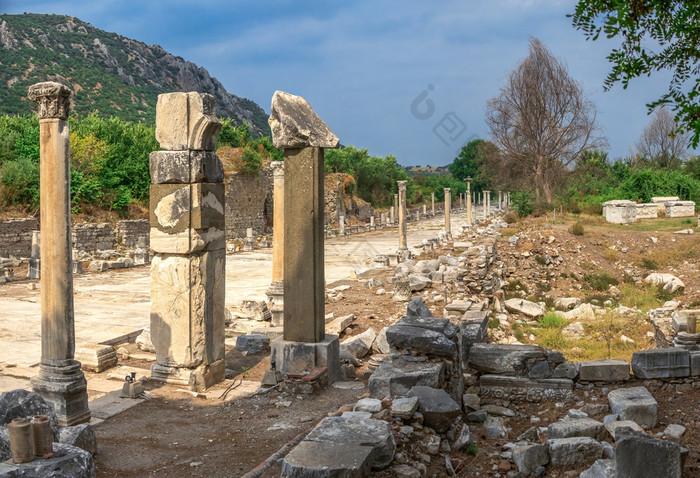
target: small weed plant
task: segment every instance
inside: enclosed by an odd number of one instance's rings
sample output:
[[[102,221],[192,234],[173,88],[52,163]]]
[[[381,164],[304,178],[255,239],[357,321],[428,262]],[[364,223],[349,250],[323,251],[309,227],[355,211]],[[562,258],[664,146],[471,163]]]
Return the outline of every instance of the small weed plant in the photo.
[[[607,271],[601,271],[603,272],[584,274],[584,281],[594,290],[602,292],[607,290],[612,285],[618,285],[619,281],[615,278],[611,276]]]

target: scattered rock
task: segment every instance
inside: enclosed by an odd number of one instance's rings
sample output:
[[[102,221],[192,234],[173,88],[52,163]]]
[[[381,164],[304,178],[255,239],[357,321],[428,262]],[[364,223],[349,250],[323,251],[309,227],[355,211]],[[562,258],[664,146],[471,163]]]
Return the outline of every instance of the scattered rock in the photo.
[[[655,427],[657,419],[658,404],[649,391],[644,387],[632,387],[630,388],[622,388],[610,391],[608,395],[608,399],[612,413],[617,414],[624,420],[631,420],[643,427]]]

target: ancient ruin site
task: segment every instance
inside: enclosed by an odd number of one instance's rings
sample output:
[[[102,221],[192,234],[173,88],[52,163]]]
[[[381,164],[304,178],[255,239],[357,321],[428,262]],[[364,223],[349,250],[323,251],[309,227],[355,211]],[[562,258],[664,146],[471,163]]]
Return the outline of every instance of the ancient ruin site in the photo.
[[[651,119],[629,156],[614,158],[592,98],[539,38],[517,39],[530,49],[486,101],[485,123],[489,140],[469,137],[457,103],[436,123],[446,103],[433,83],[412,97],[405,111],[454,153],[437,149],[429,165],[400,166],[395,155],[373,156],[343,138],[378,136],[347,127],[374,110],[352,92],[333,93],[334,110],[311,78],[323,70],[301,68],[318,50],[287,54],[280,37],[298,47],[296,36],[270,20],[261,20],[268,37],[247,56],[217,35],[221,20],[206,15],[217,43],[198,43],[204,34],[171,26],[201,51],[236,52],[242,69],[276,58],[281,72],[264,81],[270,114],[253,101],[231,94],[205,70],[163,49],[101,30],[72,16],[19,13],[11,1],[0,19],[0,167],[0,478],[188,477],[377,478],[491,477],[496,478],[687,478],[700,476],[700,217],[696,202],[700,199],[700,85],[687,86],[700,70],[696,46],[699,8],[691,2],[618,2],[615,7],[581,0],[565,18],[593,44],[601,33],[624,44],[607,58],[614,65],[605,87],[666,69],[675,71],[668,94],[649,106]],[[435,32],[485,13],[448,5],[449,15],[414,5],[424,15],[409,31],[423,42],[441,36]],[[394,142],[392,128],[401,129],[400,154],[421,156],[426,141],[396,114],[390,127],[379,113],[369,121]],[[504,18],[546,34],[540,20],[520,19],[534,5],[496,1]],[[392,44],[384,2],[377,2],[372,49]],[[300,30],[358,25],[348,10],[342,16],[299,23]],[[313,42],[337,46],[330,34],[315,34]],[[190,2],[174,2],[171,13],[183,16]],[[647,36],[665,48],[661,53],[645,49]],[[310,84],[285,91],[297,74]],[[430,71],[449,79],[461,69]],[[493,61],[509,49],[499,42]],[[170,39],[157,21],[153,33]],[[258,12],[239,5],[249,20]],[[448,43],[464,41],[451,30]],[[300,18],[291,10],[276,19]],[[273,56],[266,42],[284,51]],[[193,31],[199,14],[187,19]]]

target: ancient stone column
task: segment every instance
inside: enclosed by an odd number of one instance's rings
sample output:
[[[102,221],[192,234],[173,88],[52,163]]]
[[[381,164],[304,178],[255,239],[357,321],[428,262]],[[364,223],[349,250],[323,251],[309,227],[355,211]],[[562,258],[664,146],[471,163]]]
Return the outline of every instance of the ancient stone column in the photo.
[[[375,218],[374,216],[370,216],[370,223],[369,225],[371,229],[374,229],[375,227]]]
[[[394,210],[395,212],[394,217],[394,221],[396,224],[399,220],[398,215],[399,217],[399,194],[394,194]]]
[[[31,257],[28,262],[28,279],[40,279],[40,231],[32,231]]]
[[[272,303],[271,310],[273,326],[279,326],[283,325],[283,305],[284,289],[283,285],[284,273],[284,163],[281,161],[274,161],[270,163],[273,173],[273,260],[272,283],[266,292]]]
[[[398,196],[399,203],[398,210],[399,234],[399,254],[402,254],[406,251],[408,251],[407,244],[407,227],[406,194],[407,181],[397,181],[399,191]]]
[[[246,251],[253,251],[255,248],[255,239],[254,232],[252,228],[247,228],[246,231],[246,237],[243,250]]]
[[[386,215],[383,211],[382,213],[381,211],[380,216],[379,226],[382,227],[385,225],[386,221]]]
[[[498,193],[498,209],[501,210],[503,209],[503,198],[502,191],[499,190]]]
[[[467,226],[472,226],[472,210],[471,181],[471,177],[468,177],[464,179],[467,184],[466,201],[466,209]]]
[[[451,233],[451,222],[450,218],[451,208],[451,197],[450,188],[444,188],[444,193],[445,215],[445,232],[449,240]]]
[[[391,206],[389,214],[389,221],[392,226],[395,222],[395,207],[393,206]]]
[[[491,213],[491,209],[490,192],[488,189],[483,192],[484,194],[485,212],[485,216],[486,218],[490,217]]]
[[[41,395],[54,409],[60,426],[70,426],[89,421],[91,416],[86,389],[86,381],[79,362],[74,359],[75,346],[70,201],[70,157],[68,116],[71,90],[55,81],[33,84],[28,90],[28,98],[39,104],[40,164],[40,226],[44,239],[41,243],[41,359],[38,374],[30,379],[33,390]]]
[[[324,148],[336,148],[340,141],[318,116],[304,98],[277,91],[272,99],[269,121],[274,146],[284,150],[285,186],[284,213],[286,219],[284,225],[284,323],[283,336],[272,342],[271,362],[275,363],[277,369],[286,373],[301,373],[322,367],[327,367],[330,381],[338,380],[340,370],[338,336],[325,334],[325,316],[324,235]]]
[[[431,208],[432,214],[434,217],[435,213],[435,194],[433,191],[431,194]]]
[[[223,168],[214,150],[221,123],[215,115],[215,101],[212,95],[191,92],[162,94],[158,96],[155,134],[162,150],[150,154],[150,246],[155,253],[151,265],[151,311],[150,332],[156,351],[156,362],[151,368],[152,380],[187,386],[192,390],[203,390],[224,379],[225,255],[224,198]]]
[[[340,236],[344,236],[345,234],[345,217],[344,215],[340,215],[338,220],[339,226],[339,234]]]
[[[423,217],[426,217],[427,215],[427,205],[423,205],[422,208],[422,213]]]

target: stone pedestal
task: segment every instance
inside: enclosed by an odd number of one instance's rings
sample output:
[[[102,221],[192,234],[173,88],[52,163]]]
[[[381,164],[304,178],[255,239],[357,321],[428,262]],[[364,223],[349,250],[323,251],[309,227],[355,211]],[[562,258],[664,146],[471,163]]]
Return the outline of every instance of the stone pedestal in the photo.
[[[397,181],[399,191],[398,196],[399,203],[398,208],[399,234],[399,254],[402,254],[403,252],[408,250],[407,245],[407,227],[406,194],[407,181]]]
[[[340,141],[313,111],[309,103],[303,98],[278,91],[273,96],[269,121],[275,147],[284,149],[284,174],[287,185],[284,190],[284,250],[284,317],[283,338],[273,342],[271,359],[279,370],[286,373],[309,371],[314,368],[327,367],[331,381],[339,379],[338,337],[325,335],[325,314],[324,235],[324,148],[336,148]]]
[[[213,150],[221,124],[214,114],[214,98],[210,95],[195,93],[159,94],[156,116],[156,137],[164,151],[153,152],[150,157],[151,177],[150,201],[151,247],[155,254],[151,263],[151,338],[156,351],[156,362],[151,368],[151,379],[186,386],[193,390],[202,390],[224,379],[225,256],[223,167]]]
[[[38,375],[31,378],[31,386],[54,408],[60,425],[69,426],[88,421],[91,415],[87,403],[86,381],[80,367],[80,363],[74,360],[75,346],[70,211],[69,129],[67,119],[71,91],[60,83],[44,82],[29,87],[28,98],[39,104],[40,148],[40,205],[41,229],[48,240],[41,241],[41,281],[42,315],[41,319],[42,347],[41,360]]]
[[[284,289],[283,285],[284,275],[284,163],[280,161],[271,162],[271,167],[273,171],[273,202],[274,206],[273,215],[273,263],[272,282],[267,292],[271,302],[272,325],[278,327],[283,325],[284,297]]]

